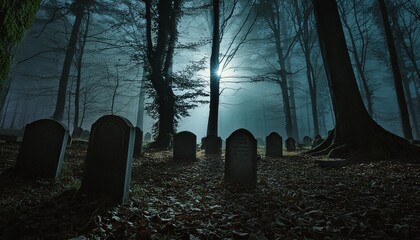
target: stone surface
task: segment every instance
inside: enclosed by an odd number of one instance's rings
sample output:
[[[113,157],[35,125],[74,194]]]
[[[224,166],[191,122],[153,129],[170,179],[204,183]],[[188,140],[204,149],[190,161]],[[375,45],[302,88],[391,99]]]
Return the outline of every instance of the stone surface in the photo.
[[[187,131],[182,131],[184,132],[177,133],[174,137],[173,153],[173,157],[174,159],[183,160],[195,160],[196,158],[196,144],[197,138],[195,134],[191,132]]]
[[[26,125],[23,138],[18,155],[15,167],[16,170],[20,172],[25,176],[30,177],[39,177],[56,179],[60,176],[69,134],[68,129],[61,123],[51,119],[41,119]]]
[[[285,141],[286,150],[289,151],[296,151],[296,141],[292,138],[287,138]]]
[[[275,132],[271,132],[266,138],[266,156],[271,157],[278,157],[283,155],[283,145],[282,138],[279,134]]]
[[[248,131],[244,129],[238,129],[229,136],[226,141],[225,171],[225,181],[232,183],[241,184],[245,184],[256,185],[257,181],[257,144],[256,140],[252,134]]]
[[[128,197],[131,174],[131,167],[134,148],[135,136],[135,129],[131,123],[126,119],[115,115],[107,115],[98,119],[92,126],[89,141],[86,159],[86,164],[83,179],[81,185],[80,192],[90,195],[104,195],[109,197],[115,201],[122,203],[126,201]]]
[[[148,143],[152,141],[152,136],[150,132],[146,132],[146,134],[144,136],[144,142]]]

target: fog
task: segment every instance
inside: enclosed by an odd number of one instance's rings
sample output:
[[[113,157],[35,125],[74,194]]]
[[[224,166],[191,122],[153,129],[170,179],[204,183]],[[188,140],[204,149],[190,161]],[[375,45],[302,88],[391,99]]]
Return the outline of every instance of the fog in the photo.
[[[221,56],[232,54],[231,49],[238,47],[233,57],[221,72],[220,89],[219,134],[224,140],[237,128],[246,128],[257,138],[263,138],[274,131],[286,137],[284,103],[279,83],[272,80],[273,73],[280,71],[273,36],[263,18],[257,20],[247,38],[241,44],[237,35],[244,36],[244,32],[250,24],[241,27],[247,16],[246,1],[241,1],[244,5],[239,5],[232,18],[226,26],[220,48]],[[115,114],[128,118],[134,125],[138,125],[139,95],[144,89],[143,66],[144,62],[135,55],[141,53],[141,48],[144,44],[144,19],[140,13],[135,23],[128,23],[127,19],[121,19],[111,14],[91,10],[89,30],[82,62],[80,100],[81,128],[89,130],[93,122],[104,114]],[[21,129],[28,123],[38,119],[51,117],[56,103],[57,91],[65,53],[74,19],[73,15],[65,11],[60,12],[63,16],[52,18],[50,6],[45,6],[38,13],[33,25],[20,46],[11,77],[10,89],[1,113],[0,125],[2,128]],[[390,67],[384,61],[388,55],[380,28],[371,15],[369,28],[376,37],[371,39],[371,44],[367,47],[365,72],[369,77],[369,82],[374,96],[372,117],[384,128],[399,135],[403,135]],[[196,76],[206,82],[205,92],[209,92],[210,74],[209,63],[211,52],[212,21],[210,9],[190,10],[203,4],[199,1],[186,1],[183,6],[185,12],[178,24],[178,37],[173,64],[173,72],[182,71],[190,62],[205,59],[205,68],[196,72]],[[310,95],[308,87],[305,59],[298,42],[291,43],[297,31],[292,27],[294,21],[287,9],[283,9],[284,25],[289,31],[283,47],[292,49],[287,61],[289,90],[294,92],[292,108],[295,114],[299,140],[305,135],[314,136]],[[320,134],[324,136],[334,127],[334,118],[326,79],[318,46],[315,40],[312,58],[317,78],[318,114]],[[180,119],[176,131],[190,131],[196,134],[198,139],[206,136],[209,108],[208,103],[189,110],[190,116]],[[71,69],[64,118],[62,122],[73,132],[74,101],[76,82],[76,59]],[[415,74],[411,71],[407,75],[412,79],[409,84],[413,103],[418,101],[416,95],[419,91]],[[144,133],[153,131],[152,126],[156,121],[144,110],[142,128]],[[134,11],[143,8],[142,3],[127,1],[134,5],[129,8]],[[152,96],[146,92],[145,106],[152,103]],[[420,46],[420,37],[413,41],[415,52]],[[404,57],[408,69],[412,68],[409,60]],[[349,24],[354,24],[354,17],[348,17]],[[65,6],[63,2],[57,1],[56,6]],[[120,9],[128,8],[123,4],[117,4]],[[419,116],[419,107],[417,104],[415,115]],[[359,47],[362,40],[356,39],[356,43]],[[193,43],[197,44],[193,47],[184,47]],[[228,59],[222,57],[221,65]],[[208,102],[208,97],[199,97]],[[348,42],[350,52],[353,47]],[[418,20],[414,29],[417,30]]]

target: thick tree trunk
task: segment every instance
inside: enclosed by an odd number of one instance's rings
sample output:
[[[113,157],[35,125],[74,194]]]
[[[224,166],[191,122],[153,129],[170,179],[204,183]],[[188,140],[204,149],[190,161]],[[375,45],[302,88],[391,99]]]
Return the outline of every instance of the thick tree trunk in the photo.
[[[406,139],[411,140],[413,139],[408,110],[403,88],[402,81],[401,72],[398,63],[398,58],[395,46],[394,38],[392,32],[389,21],[388,16],[386,5],[384,0],[378,0],[380,6],[386,37],[388,48],[389,51],[394,78],[394,83],[400,112],[401,120],[404,136]]]
[[[314,7],[317,24],[317,28],[320,45],[330,89],[336,123],[336,127],[323,143],[309,152],[318,155],[323,155],[327,154],[331,157],[349,158],[353,154],[357,155],[360,154],[367,155],[370,160],[396,158],[404,156],[413,156],[413,154],[418,154],[418,149],[412,145],[406,140],[391,133],[385,130],[374,121],[367,112],[362,100],[355,78],[345,40],[344,34],[335,0],[313,0]]]
[[[213,26],[212,47],[210,61],[210,98],[209,113],[207,131],[207,136],[213,135],[214,136],[218,136],[218,121],[219,103],[219,99],[220,91],[219,93],[220,77],[218,74],[219,68],[220,36],[220,13],[219,0],[213,0]]]
[[[84,13],[84,8],[82,4],[79,4],[79,9],[77,9],[76,15],[71,34],[68,46],[67,47],[61,75],[59,83],[59,87],[57,95],[55,110],[53,114],[52,118],[58,121],[60,121],[63,119],[65,104],[67,88],[69,76],[74,55],[79,34],[80,27]]]

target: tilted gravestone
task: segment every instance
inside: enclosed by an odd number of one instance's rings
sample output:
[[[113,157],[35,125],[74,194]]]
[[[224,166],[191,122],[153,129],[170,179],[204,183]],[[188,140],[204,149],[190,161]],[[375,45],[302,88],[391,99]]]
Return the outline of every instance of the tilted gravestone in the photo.
[[[80,192],[90,195],[105,195],[118,202],[122,203],[126,201],[128,197],[131,174],[131,167],[134,148],[135,136],[135,129],[131,123],[126,119],[115,115],[107,115],[100,118],[92,125],[87,152],[85,170],[80,189]]]
[[[148,143],[149,142],[151,142],[152,138],[152,136],[150,132],[147,132],[144,137],[144,141]]]
[[[257,144],[256,140],[252,134],[248,131],[244,129],[238,129],[229,136],[226,141],[225,171],[225,181],[233,183],[242,184],[248,184],[255,185],[257,182]]]
[[[15,169],[20,172],[25,176],[30,177],[56,178],[60,176],[67,143],[69,136],[69,130],[61,123],[51,119],[41,119],[26,125],[23,140],[21,144],[17,159],[15,166]]]
[[[271,132],[266,138],[266,156],[271,157],[278,157],[283,155],[283,147],[282,138],[279,134],[275,132]]]
[[[287,152],[288,151],[296,151],[296,141],[292,138],[287,138],[285,142]]]
[[[135,127],[135,138],[134,151],[134,155],[137,156],[141,154],[142,146],[143,134],[142,130],[138,127]]]
[[[182,131],[184,132],[177,133],[174,137],[173,153],[173,157],[174,159],[183,160],[195,160],[196,158],[196,142],[197,138],[195,134],[191,132],[187,131]]]
[[[312,138],[311,138],[308,136],[304,136],[303,141],[304,146],[307,147],[311,147],[312,142]]]
[[[221,152],[222,144],[222,140],[220,137],[212,135],[210,135],[205,138],[205,143],[204,145],[206,154],[220,154]]]
[[[321,144],[324,140],[320,135],[316,135],[314,138],[314,140],[312,142],[312,148],[314,148]]]

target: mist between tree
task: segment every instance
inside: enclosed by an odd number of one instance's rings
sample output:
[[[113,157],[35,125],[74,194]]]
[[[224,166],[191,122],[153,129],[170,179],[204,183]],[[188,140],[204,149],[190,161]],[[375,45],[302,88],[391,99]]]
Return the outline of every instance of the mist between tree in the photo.
[[[237,128],[246,128],[256,137],[263,138],[273,131],[301,140],[305,136],[326,135],[335,125],[334,113],[318,40],[311,1],[290,0],[280,1],[233,0],[219,2],[218,68],[210,70],[214,44],[214,5],[209,1],[175,1],[164,8],[155,1],[83,1],[67,2],[55,0],[43,2],[33,24],[18,47],[7,96],[3,104],[0,121],[1,128],[20,129],[32,121],[53,116],[68,126],[73,134],[79,129],[90,129],[90,125],[102,115],[113,114],[125,117],[145,132],[154,132],[159,139],[161,115],[173,110],[162,110],[164,106],[174,105],[173,122],[174,132],[186,130],[196,133],[198,139],[208,135],[211,72],[216,72],[219,83],[218,135],[224,139]],[[387,130],[402,136],[399,111],[379,8],[375,1],[336,1],[360,93],[371,117]],[[389,1],[389,11],[403,75],[403,83],[414,136],[419,137],[420,86],[418,60],[420,41],[418,35],[419,3],[415,1]],[[173,96],[173,102],[159,103],[163,96]],[[65,68],[68,72],[68,82],[63,82]],[[69,47],[73,47],[74,56],[69,56]]]

